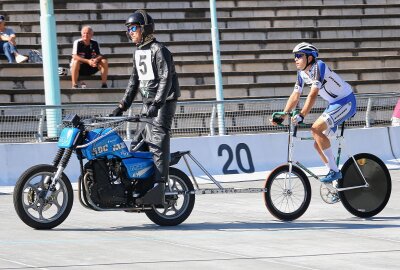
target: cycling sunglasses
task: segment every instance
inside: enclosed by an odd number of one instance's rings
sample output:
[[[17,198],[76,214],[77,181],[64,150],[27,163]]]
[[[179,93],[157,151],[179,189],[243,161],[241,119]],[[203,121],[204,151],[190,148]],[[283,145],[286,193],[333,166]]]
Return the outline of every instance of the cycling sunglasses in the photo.
[[[294,56],[295,58],[300,59],[306,54],[302,53],[295,53]]]
[[[136,32],[136,30],[141,26],[137,25],[132,25],[128,27],[128,33]]]

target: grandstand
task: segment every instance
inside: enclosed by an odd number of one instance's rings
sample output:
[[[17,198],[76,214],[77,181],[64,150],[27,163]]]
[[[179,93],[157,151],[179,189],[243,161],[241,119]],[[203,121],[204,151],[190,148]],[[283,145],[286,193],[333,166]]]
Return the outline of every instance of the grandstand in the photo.
[[[312,42],[320,48],[320,57],[330,65],[360,93],[378,93],[397,92],[400,81],[400,5],[398,1],[384,0],[304,0],[300,1],[256,0],[217,0],[219,22],[223,79],[225,98],[256,98],[286,96],[292,91],[295,73],[291,51],[294,45],[302,41]],[[165,42],[174,54],[181,84],[183,100],[215,99],[215,93],[210,30],[209,0],[155,0],[133,1],[101,0],[53,0],[57,22],[58,56],[60,65],[67,67],[71,53],[73,40],[80,37],[80,31],[83,25],[88,24],[94,28],[96,40],[100,42],[102,53],[106,55],[110,64],[109,89],[99,89],[99,75],[83,78],[88,85],[88,89],[70,89],[70,76],[60,77],[63,104],[70,103],[116,103],[121,96],[127,83],[132,65],[133,45],[129,43],[125,35],[124,20],[135,9],[146,8],[155,20],[157,37],[160,41]],[[0,65],[0,104],[44,104],[43,65],[34,63],[10,64],[3,61]],[[39,0],[6,0],[0,2],[0,8],[7,18],[7,24],[17,32],[20,52],[26,53],[31,49],[40,49],[40,23]]]

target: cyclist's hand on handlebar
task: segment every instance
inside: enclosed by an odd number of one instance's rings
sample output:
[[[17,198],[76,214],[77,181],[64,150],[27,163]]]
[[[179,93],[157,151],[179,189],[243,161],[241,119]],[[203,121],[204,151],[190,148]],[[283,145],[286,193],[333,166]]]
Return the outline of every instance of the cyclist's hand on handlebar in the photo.
[[[282,125],[283,121],[285,120],[286,116],[285,114],[281,114],[275,113],[272,115],[272,119],[269,119],[271,123],[273,126]]]
[[[281,118],[277,118],[269,119],[269,120],[273,126],[282,125],[283,121],[284,121],[284,117],[279,117]]]
[[[300,114],[296,114],[296,115],[291,118],[293,119],[291,119],[293,124],[295,125],[302,124],[304,119],[304,116]]]

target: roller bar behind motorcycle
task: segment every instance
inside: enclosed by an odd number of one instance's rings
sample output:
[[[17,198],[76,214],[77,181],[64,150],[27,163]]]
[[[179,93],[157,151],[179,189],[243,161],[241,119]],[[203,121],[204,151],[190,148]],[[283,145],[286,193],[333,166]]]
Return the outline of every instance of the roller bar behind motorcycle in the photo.
[[[70,180],[64,172],[74,152],[80,163],[80,176],[78,180],[78,193],[80,203],[86,208],[97,211],[111,211],[144,212],[151,221],[162,226],[175,226],[186,220],[191,213],[195,202],[195,194],[193,184],[187,175],[179,169],[170,167],[169,174],[169,179],[165,186],[154,182],[155,167],[153,162],[152,153],[137,151],[140,145],[130,151],[117,132],[118,128],[126,122],[145,122],[152,124],[151,119],[137,116],[123,117],[98,117],[83,120],[76,114],[66,115],[63,121],[63,127],[58,142],[58,149],[52,164],[40,164],[27,169],[19,178],[14,189],[13,197],[15,210],[22,221],[32,228],[39,229],[51,229],[61,224],[68,216],[72,208],[74,194]],[[175,165],[183,155],[190,154],[190,151],[171,153],[171,166]]]

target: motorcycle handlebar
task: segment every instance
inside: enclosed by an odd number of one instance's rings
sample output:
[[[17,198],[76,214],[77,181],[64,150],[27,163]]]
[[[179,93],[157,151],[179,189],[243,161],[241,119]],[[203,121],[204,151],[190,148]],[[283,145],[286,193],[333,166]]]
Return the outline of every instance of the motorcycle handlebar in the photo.
[[[113,124],[117,124],[125,122],[131,122],[136,123],[141,122],[145,122],[149,124],[153,124],[153,119],[151,118],[145,117],[142,115],[135,115],[131,116],[96,116],[89,119],[83,120],[82,123],[84,126],[103,125]]]

